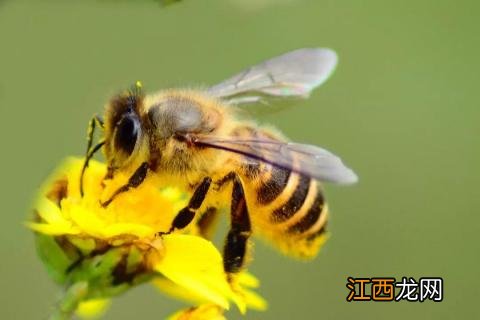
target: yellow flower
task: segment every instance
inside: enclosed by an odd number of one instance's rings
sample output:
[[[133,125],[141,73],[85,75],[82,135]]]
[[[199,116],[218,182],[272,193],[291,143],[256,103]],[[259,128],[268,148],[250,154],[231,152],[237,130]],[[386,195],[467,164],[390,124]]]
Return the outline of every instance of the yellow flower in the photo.
[[[114,180],[104,180],[106,165],[92,160],[84,178],[84,196],[80,196],[80,174],[83,160],[71,158],[64,162],[42,190],[34,206],[35,218],[26,224],[36,232],[37,249],[51,276],[67,288],[65,301],[58,309],[59,314],[67,314],[76,309],[80,315],[89,316],[106,308],[109,298],[141,283],[151,282],[166,294],[189,302],[196,307],[178,314],[175,319],[223,319],[223,311],[229,308],[231,302],[235,303],[243,314],[247,308],[262,310],[266,309],[266,302],[250,289],[258,286],[258,281],[245,271],[228,280],[224,271],[221,255],[211,242],[195,235],[194,229],[188,229],[159,237],[155,233],[168,230],[175,215],[189,201],[183,193],[173,188],[159,189],[147,179],[142,185],[118,196],[106,209],[99,204],[128,180],[128,176],[117,175]]]
[[[222,309],[215,305],[206,304],[198,307],[191,308],[184,310],[178,312],[169,317],[168,320],[189,320],[193,319],[198,320],[224,320],[226,319],[223,315]]]

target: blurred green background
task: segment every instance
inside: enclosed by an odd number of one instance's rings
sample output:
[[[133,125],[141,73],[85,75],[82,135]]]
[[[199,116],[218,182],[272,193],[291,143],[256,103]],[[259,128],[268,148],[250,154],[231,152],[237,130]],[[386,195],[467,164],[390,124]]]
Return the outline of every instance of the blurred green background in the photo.
[[[2,217],[0,237],[1,263],[0,318],[5,319],[45,319],[60,291],[50,280],[35,253],[32,234],[22,226],[39,184],[65,156],[84,153],[86,125],[92,114],[100,111],[110,95],[140,79],[148,92],[171,86],[213,84],[252,64],[295,48],[319,46],[333,48],[339,53],[340,63],[333,77],[307,101],[283,112],[261,117],[258,121],[273,123],[294,140],[321,145],[341,155],[360,176],[360,183],[353,187],[327,186],[332,215],[330,229],[333,235],[318,258],[306,264],[282,256],[264,244],[257,243],[251,271],[262,280],[260,291],[269,301],[270,307],[266,313],[248,312],[247,319],[339,319],[474,318],[480,296],[478,239],[480,216],[479,172],[480,154],[479,68],[480,46],[479,1],[332,1],[314,0],[254,1],[228,0],[204,1],[186,0],[164,8],[154,1],[6,1],[0,2],[0,41],[1,181]],[[417,279],[423,276],[444,277],[444,302],[407,303],[346,302],[348,277],[410,276]],[[149,286],[142,286],[116,299],[104,319],[161,319],[183,304],[158,294]],[[238,312],[231,312],[228,317],[239,318]]]

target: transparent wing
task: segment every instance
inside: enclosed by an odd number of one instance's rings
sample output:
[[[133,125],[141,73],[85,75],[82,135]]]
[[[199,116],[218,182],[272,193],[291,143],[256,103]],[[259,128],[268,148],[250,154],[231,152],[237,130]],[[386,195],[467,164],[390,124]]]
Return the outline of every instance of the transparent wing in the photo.
[[[328,151],[317,146],[288,142],[284,142],[266,139],[250,139],[220,138],[204,136],[206,137],[197,137],[194,142],[195,144],[207,147],[215,148],[244,155],[244,156],[255,159],[302,174],[309,176],[318,180],[341,184],[351,184],[358,181],[358,177],[351,169],[344,165],[342,161],[339,157]]]
[[[269,104],[269,99],[282,98],[304,98],[308,97],[312,90],[323,83],[331,74],[335,68],[337,61],[337,55],[333,50],[324,48],[305,48],[289,52],[251,67],[228,79],[216,85],[209,88],[208,92],[214,96],[227,99],[233,104],[245,104],[260,103]]]

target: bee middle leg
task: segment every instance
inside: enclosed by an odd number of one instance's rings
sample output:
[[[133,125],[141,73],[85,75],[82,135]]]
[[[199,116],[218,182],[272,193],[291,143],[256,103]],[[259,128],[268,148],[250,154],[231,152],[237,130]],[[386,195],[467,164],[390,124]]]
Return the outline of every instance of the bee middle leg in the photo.
[[[210,188],[212,180],[210,177],[205,177],[202,181],[196,188],[192,196],[189,201],[188,205],[179,211],[175,217],[170,228],[167,232],[160,232],[156,235],[161,235],[168,234],[172,233],[175,229],[182,229],[189,225],[194,218],[196,213],[201,206]]]

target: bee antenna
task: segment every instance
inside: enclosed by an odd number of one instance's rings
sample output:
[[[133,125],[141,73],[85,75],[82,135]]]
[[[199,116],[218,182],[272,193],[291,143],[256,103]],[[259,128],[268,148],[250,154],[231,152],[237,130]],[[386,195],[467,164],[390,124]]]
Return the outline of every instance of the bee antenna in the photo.
[[[141,81],[137,80],[132,86],[130,91],[129,92],[131,96],[135,97],[139,97],[143,95],[143,94],[142,90],[143,86]]]
[[[128,91],[128,100],[130,107],[134,108],[137,102],[137,99],[142,96],[143,96],[142,86],[143,88],[142,82],[137,80],[131,87]]]
[[[140,96],[141,94],[141,93],[143,85],[141,81],[137,80],[134,85],[134,87],[139,94]]]

